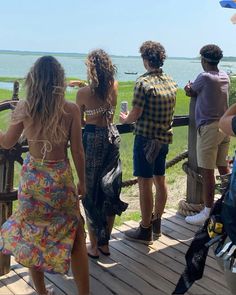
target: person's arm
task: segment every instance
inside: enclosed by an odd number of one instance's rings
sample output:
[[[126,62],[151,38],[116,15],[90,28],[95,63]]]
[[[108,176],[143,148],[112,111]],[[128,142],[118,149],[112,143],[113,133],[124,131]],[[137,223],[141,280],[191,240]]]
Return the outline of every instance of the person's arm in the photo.
[[[20,137],[22,133],[24,128],[23,121],[25,117],[25,101],[21,100],[19,101],[18,101],[14,110],[12,114],[11,119],[10,125],[7,131],[5,132],[0,131],[0,145],[2,148],[9,149],[15,145]]]
[[[120,114],[120,123],[125,124],[136,122],[143,112],[143,108],[145,103],[145,89],[142,81],[138,81],[135,86],[134,89],[134,97],[132,103],[133,106],[131,111],[127,114],[126,114],[122,112]]]
[[[83,87],[87,85],[88,84],[84,81],[78,80],[70,80],[68,84],[68,86],[73,87],[77,87],[75,86],[79,87]]]
[[[85,196],[86,191],[85,178],[85,159],[83,146],[82,141],[81,117],[79,107],[75,104],[73,104],[72,111],[72,122],[70,136],[70,143],[71,143],[70,147],[74,164],[79,180],[78,187],[77,185],[78,190],[78,194],[82,196],[82,197]]]
[[[197,92],[194,91],[191,86],[193,84],[189,82],[184,88],[186,96],[192,97],[196,97],[197,96]]]
[[[225,134],[233,136],[236,136],[236,103],[229,107],[221,118],[219,122],[219,127]]]
[[[206,80],[206,74],[203,72],[198,75],[194,82],[190,82],[190,80],[184,88],[186,95],[190,97],[197,97],[197,96],[202,90],[205,84]]]
[[[76,98],[76,103],[79,107],[80,109],[81,119],[81,123],[82,127],[84,127],[86,123],[85,118],[85,105],[83,103],[83,93],[80,89],[77,93]]]
[[[126,114],[122,112],[120,112],[120,123],[124,124],[128,124],[131,123],[136,122],[138,118],[142,115],[143,109],[138,107],[134,106],[131,111],[127,114]]]
[[[20,137],[23,131],[24,127],[22,121],[21,123],[15,124],[11,124],[7,131],[4,134],[1,130],[0,133],[0,146],[5,149],[9,149],[15,145]]]

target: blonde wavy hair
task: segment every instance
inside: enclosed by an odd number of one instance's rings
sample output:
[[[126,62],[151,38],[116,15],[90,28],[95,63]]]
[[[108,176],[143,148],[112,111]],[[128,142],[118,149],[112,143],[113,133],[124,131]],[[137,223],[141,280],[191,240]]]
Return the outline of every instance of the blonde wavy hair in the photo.
[[[101,49],[97,49],[97,50],[92,51],[88,56],[86,61],[88,77],[89,84],[93,93],[97,95],[101,100],[106,101],[109,96],[109,94],[114,84],[114,77],[117,71],[116,66],[112,64],[112,62],[109,56],[105,51]]]
[[[65,99],[64,97],[65,93],[65,77],[64,70],[59,62],[53,56],[43,56],[37,60],[27,75],[25,83],[26,92],[27,114],[32,120],[32,125],[39,122],[39,131],[53,142],[58,144],[66,140],[67,136],[64,124],[61,116],[65,113],[64,109]]]

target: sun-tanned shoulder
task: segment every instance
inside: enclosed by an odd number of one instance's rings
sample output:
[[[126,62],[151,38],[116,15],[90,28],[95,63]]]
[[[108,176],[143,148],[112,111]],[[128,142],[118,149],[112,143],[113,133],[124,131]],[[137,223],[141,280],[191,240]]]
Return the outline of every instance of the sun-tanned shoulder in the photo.
[[[76,98],[76,102],[79,104],[83,104],[84,102],[87,98],[89,96],[92,94],[91,91],[91,90],[90,86],[87,86],[80,88],[77,93]]]
[[[75,103],[70,101],[66,101],[65,106],[65,111],[70,114],[77,113],[78,113],[79,109],[78,105]]]

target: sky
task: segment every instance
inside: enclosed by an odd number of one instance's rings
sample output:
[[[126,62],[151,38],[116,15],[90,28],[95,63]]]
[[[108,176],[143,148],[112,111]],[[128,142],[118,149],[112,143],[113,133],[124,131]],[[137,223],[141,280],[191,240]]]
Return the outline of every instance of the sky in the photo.
[[[114,55],[139,55],[139,47],[146,39],[160,42],[165,48],[169,57],[195,57],[199,55],[199,50],[204,44],[214,43],[221,47],[225,56],[236,56],[236,25],[232,24],[230,18],[236,13],[236,9],[221,8],[218,0],[112,0],[47,0],[0,0],[0,50],[16,50],[56,52],[86,53],[97,48],[101,48]]]

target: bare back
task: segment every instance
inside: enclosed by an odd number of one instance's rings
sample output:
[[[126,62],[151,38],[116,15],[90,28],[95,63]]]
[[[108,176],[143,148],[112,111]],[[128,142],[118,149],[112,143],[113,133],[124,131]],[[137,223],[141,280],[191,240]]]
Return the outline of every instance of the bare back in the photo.
[[[109,97],[107,97],[106,101],[100,99],[97,95],[92,92],[90,86],[87,86],[82,88],[78,91],[76,101],[79,106],[80,106],[81,110],[81,114],[82,120],[85,116],[85,121],[83,125],[84,125],[86,121],[86,124],[93,124],[98,126],[103,127],[107,125],[107,120],[105,116],[104,117],[104,112],[106,112],[106,110],[111,110],[113,113],[110,119],[110,123],[112,123],[114,114],[115,108],[117,104],[118,84],[117,81],[115,81],[113,87],[110,92]]]
[[[61,160],[67,158],[67,150],[68,142],[74,140],[75,142],[80,140],[79,138],[80,130],[77,128],[73,128],[74,123],[80,127],[80,115],[79,108],[74,103],[65,101],[64,108],[64,113],[62,116],[62,120],[63,128],[68,137],[64,141],[59,144],[55,144],[50,138],[50,137],[43,133],[38,122],[34,122],[27,116],[25,114],[26,103],[22,100],[16,108],[15,113],[13,115],[13,119],[19,117],[25,118],[23,120],[19,120],[19,122],[13,120],[12,128],[8,132],[13,139],[18,137],[19,132],[24,130],[24,136],[28,142],[30,154],[36,159],[55,160]]]

